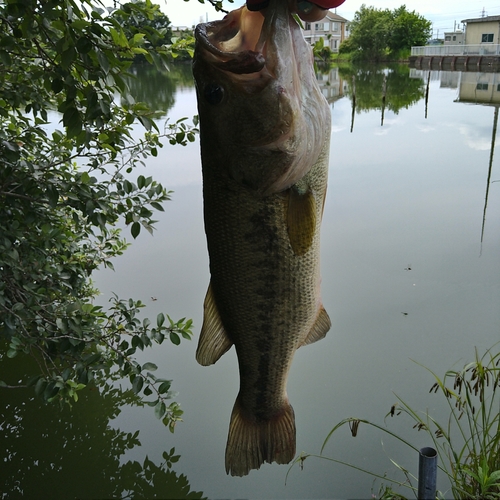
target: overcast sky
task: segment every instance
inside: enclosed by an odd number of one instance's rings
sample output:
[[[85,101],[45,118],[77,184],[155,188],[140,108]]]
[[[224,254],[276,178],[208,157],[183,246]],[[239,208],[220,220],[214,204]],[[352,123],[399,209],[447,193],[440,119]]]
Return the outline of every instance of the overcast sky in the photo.
[[[337,8],[337,14],[351,21],[355,13],[364,2],[368,6],[373,6],[380,9],[388,8],[392,10],[404,4],[408,10],[415,11],[433,22],[433,37],[437,35],[438,30],[441,37],[444,31],[453,30],[456,21],[457,25],[464,19],[482,17],[483,7],[485,15],[500,15],[500,0],[371,0],[345,0],[344,4]],[[197,0],[191,0],[187,2],[183,0],[155,0],[160,4],[162,11],[166,13],[174,26],[191,26],[207,19],[212,20],[221,18],[222,14],[215,12],[214,8],[207,2],[203,5]],[[233,4],[225,2],[228,10],[232,10],[242,5],[244,0],[235,0]]]

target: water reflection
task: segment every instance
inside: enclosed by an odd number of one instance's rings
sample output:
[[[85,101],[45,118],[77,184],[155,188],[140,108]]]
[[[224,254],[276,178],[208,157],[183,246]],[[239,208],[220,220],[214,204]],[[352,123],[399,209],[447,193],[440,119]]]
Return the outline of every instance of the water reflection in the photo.
[[[487,106],[492,106],[494,109],[492,120],[492,127],[491,140],[489,148],[490,151],[486,183],[486,188],[481,229],[481,253],[484,239],[488,204],[490,192],[490,187],[493,181],[491,179],[495,149],[500,103],[500,73],[494,73],[466,72],[446,71],[426,71],[411,69],[410,76],[414,79],[427,79],[426,104],[426,119],[427,117],[427,105],[429,84],[431,80],[440,81],[440,88],[445,88],[458,89],[458,95],[454,102],[458,103],[462,103]]]
[[[495,109],[477,101],[475,105],[459,101],[461,72],[411,71],[393,92],[404,92],[404,87],[420,88],[420,101],[412,103],[394,119],[386,106],[384,127],[380,127],[383,91],[383,74],[393,72],[393,68],[364,69],[359,72],[374,75],[373,90],[365,90],[374,106],[356,114],[356,131],[349,133],[353,94],[362,84],[351,78],[355,69],[329,68],[321,83],[325,93],[332,89],[333,125],[329,194],[325,207],[322,256],[325,307],[331,310],[335,328],[325,340],[298,352],[289,386],[301,430],[297,449],[317,452],[332,425],[350,414],[382,419],[394,402],[393,390],[423,410],[428,406],[428,379],[410,359],[420,361],[440,375],[477,345],[479,349],[490,347],[498,339],[500,284],[498,261],[500,210],[498,160],[488,180]],[[174,379],[186,417],[173,436],[159,440],[157,428],[149,422],[150,409],[136,410],[101,390],[86,394],[72,412],[65,410],[65,416],[29,401],[29,392],[0,391],[0,446],[3,451],[0,484],[7,488],[23,486],[28,498],[41,498],[44,493],[51,498],[92,497],[112,497],[120,480],[129,481],[122,461],[128,463],[128,476],[156,473],[154,466],[143,460],[146,453],[159,468],[162,454],[175,445],[190,483],[178,499],[202,489],[211,498],[369,498],[373,479],[326,463],[306,465],[304,471],[293,471],[284,487],[286,467],[270,466],[239,481],[225,475],[222,461],[229,420],[219,416],[231,410],[237,382],[227,375],[237,369],[235,358],[228,355],[209,371],[197,366],[194,357],[196,341],[179,346],[175,353],[159,349],[151,354],[151,361],[168,368],[168,374]],[[155,238],[138,238],[111,271],[96,276],[96,284],[106,297],[114,290],[123,295],[158,298],[148,307],[169,311],[174,317],[191,316],[198,327],[202,324],[201,306],[206,290],[206,251],[202,220],[199,143],[164,149],[161,156],[147,159],[147,173],[177,192],[160,218]],[[346,434],[331,451],[343,460],[375,467],[381,474],[391,470],[390,456],[416,474],[417,460],[386,442],[381,453],[380,437],[363,428],[361,440]],[[139,101],[174,103],[168,115],[175,119],[197,113],[189,66],[184,66],[173,96],[156,97],[169,83],[159,77],[155,86],[146,81],[157,77],[138,68],[134,89],[151,88]],[[487,181],[489,188],[483,255],[477,256]],[[409,439],[420,439],[421,434],[402,424],[398,429]],[[429,88],[429,118],[424,120],[425,89]],[[132,435],[116,430],[118,420]],[[6,367],[16,380],[15,365]],[[480,74],[468,73],[466,78],[481,79]]]
[[[381,127],[384,123],[385,110],[398,114],[401,109],[407,109],[416,103],[424,97],[425,91],[421,82],[409,78],[410,70],[406,65],[396,65],[389,67],[340,65],[342,66],[318,66],[317,77],[323,94],[330,104],[345,96],[349,97],[352,103],[351,132],[353,131],[355,114],[375,110],[381,110]]]
[[[409,79],[409,67],[402,65],[398,65],[388,68],[372,67],[364,68],[348,67],[339,69],[340,74],[348,81],[352,82],[348,90],[348,94],[355,104],[357,114],[371,110],[380,110],[383,114],[387,109],[395,114],[399,113],[401,109],[407,109],[424,97],[424,89],[420,81]]]
[[[164,453],[162,463],[155,463],[146,457],[143,463],[130,460],[124,463],[120,458],[128,451],[140,446],[139,432],[127,433],[113,427],[110,423],[126,408],[137,404],[137,398],[131,391],[125,392],[108,383],[103,383],[98,387],[83,391],[77,406],[60,408],[56,405],[46,405],[32,397],[32,389],[3,389],[0,413],[0,497],[9,499],[22,498],[65,500],[73,498],[137,498],[202,499],[203,493],[191,491],[187,477],[174,471],[171,466],[179,460],[174,448]],[[1,372],[0,379],[14,381],[24,379],[32,360],[28,358],[11,360],[3,356],[0,364]]]
[[[329,103],[331,104],[343,97],[347,96],[347,82],[340,74],[338,66],[327,65],[323,64],[318,64],[316,70],[316,77],[322,93]]]
[[[148,64],[138,64],[131,67],[130,73],[134,76],[127,78],[131,94],[137,102],[143,102],[147,104],[150,109],[156,112],[157,118],[165,117],[174,104],[176,91],[185,88],[191,88],[193,84],[191,65],[188,63],[171,64],[168,70],[159,71],[156,67]]]

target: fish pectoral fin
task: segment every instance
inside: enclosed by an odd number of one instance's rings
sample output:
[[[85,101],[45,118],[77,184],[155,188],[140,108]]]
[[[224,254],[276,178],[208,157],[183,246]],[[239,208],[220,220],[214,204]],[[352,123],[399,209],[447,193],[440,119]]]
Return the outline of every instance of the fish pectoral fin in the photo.
[[[232,344],[223,326],[213,295],[211,283],[208,288],[204,304],[204,317],[196,354],[196,359],[200,365],[207,366],[216,363],[221,356],[231,348]]]
[[[322,305],[314,325],[301,345],[302,346],[306,345],[311,344],[325,337],[331,326],[331,321],[328,314]]]
[[[310,188],[302,189],[299,185],[294,185],[288,191],[287,223],[287,227],[290,243],[295,254],[300,256],[305,254],[311,246],[316,230],[316,200]]]

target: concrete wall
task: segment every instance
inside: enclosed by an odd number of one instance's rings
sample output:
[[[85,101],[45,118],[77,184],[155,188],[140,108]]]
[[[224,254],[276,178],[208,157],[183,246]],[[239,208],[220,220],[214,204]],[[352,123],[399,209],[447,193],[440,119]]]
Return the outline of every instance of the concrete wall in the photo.
[[[478,44],[485,43],[482,40],[482,34],[493,34],[493,40],[488,43],[496,44],[500,44],[500,23],[497,21],[492,21],[490,22],[479,22],[467,23],[466,35],[465,42],[467,44]]]
[[[461,31],[457,31],[453,32],[445,32],[444,35],[445,36],[444,41],[444,45],[459,45],[464,44],[465,35],[466,34]]]

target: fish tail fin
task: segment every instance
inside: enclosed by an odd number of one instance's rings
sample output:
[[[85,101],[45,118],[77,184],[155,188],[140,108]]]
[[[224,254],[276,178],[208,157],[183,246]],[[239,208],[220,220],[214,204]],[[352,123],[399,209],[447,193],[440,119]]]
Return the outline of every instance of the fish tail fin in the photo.
[[[245,476],[253,469],[259,469],[263,462],[283,464],[289,463],[295,457],[296,441],[296,434],[294,412],[292,407],[288,402],[276,416],[268,420],[259,420],[247,418],[244,414],[238,398],[232,411],[225,457],[226,473],[235,476]]]

